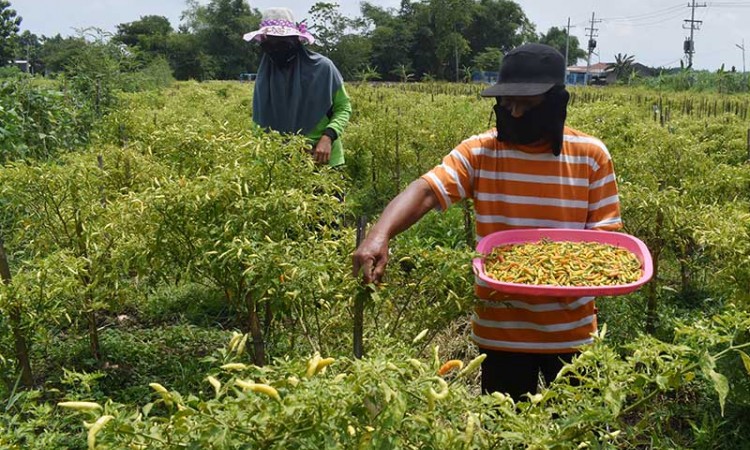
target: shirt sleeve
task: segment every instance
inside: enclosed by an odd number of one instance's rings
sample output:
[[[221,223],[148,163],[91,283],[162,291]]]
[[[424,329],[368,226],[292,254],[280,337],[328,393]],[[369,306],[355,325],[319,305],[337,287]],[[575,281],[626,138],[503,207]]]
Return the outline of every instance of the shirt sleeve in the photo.
[[[350,99],[343,85],[342,85],[338,91],[334,94],[332,108],[333,114],[327,126],[335,131],[339,137],[341,137],[349,121],[352,111]]]
[[[592,172],[589,185],[588,212],[586,228],[612,231],[621,229],[623,225],[621,219],[619,198],[615,175],[612,160],[607,152],[597,161],[598,169]]]
[[[441,210],[445,210],[453,204],[465,199],[473,196],[473,185],[474,173],[473,160],[471,146],[465,141],[444,157],[442,163],[434,168],[429,172],[421,177],[428,183],[439,200]]]

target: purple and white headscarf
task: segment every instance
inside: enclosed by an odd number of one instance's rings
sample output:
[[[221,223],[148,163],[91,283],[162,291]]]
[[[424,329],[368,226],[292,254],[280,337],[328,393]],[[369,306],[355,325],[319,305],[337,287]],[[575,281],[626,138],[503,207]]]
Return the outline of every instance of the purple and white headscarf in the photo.
[[[261,41],[267,36],[279,36],[283,37],[290,36],[298,36],[301,42],[309,44],[313,44],[315,40],[313,36],[309,32],[305,23],[296,23],[292,11],[287,8],[270,8],[265,10],[258,30],[247,33],[242,37],[246,41]]]

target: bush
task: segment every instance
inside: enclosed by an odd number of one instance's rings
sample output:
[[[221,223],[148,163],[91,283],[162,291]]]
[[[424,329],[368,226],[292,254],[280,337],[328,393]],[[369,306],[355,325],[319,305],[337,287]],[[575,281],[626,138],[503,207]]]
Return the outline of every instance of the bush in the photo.
[[[149,63],[142,69],[134,72],[124,73],[121,77],[120,81],[121,89],[125,92],[136,92],[160,89],[167,87],[174,82],[171,69],[167,60],[162,57],[157,57]]]
[[[24,74],[18,67],[14,66],[8,66],[6,67],[0,67],[0,79],[11,78],[16,78]]]
[[[66,95],[58,90],[33,83],[30,77],[4,80],[0,82],[0,149],[0,164],[18,159],[45,159],[54,158],[79,146],[86,142],[92,123],[83,117],[79,102],[74,96]]]

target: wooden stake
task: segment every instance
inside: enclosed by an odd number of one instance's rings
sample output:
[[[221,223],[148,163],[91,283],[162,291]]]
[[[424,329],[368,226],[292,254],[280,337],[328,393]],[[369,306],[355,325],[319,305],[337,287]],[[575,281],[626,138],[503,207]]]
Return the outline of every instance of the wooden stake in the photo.
[[[355,358],[361,359],[363,355],[363,328],[365,299],[369,298],[369,288],[366,286],[360,286],[355,298],[354,310],[353,349]],[[358,248],[364,239],[367,222],[367,217],[363,215],[358,218],[356,237],[356,247]]]

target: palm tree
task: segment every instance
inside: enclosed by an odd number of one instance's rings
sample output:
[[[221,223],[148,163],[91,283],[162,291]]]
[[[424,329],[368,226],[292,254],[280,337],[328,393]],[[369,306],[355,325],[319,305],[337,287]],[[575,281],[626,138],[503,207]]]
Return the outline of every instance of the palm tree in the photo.
[[[615,63],[609,64],[607,69],[613,71],[617,79],[619,79],[625,76],[628,76],[632,70],[632,65],[634,61],[634,55],[630,55],[618,53],[615,57]]]

